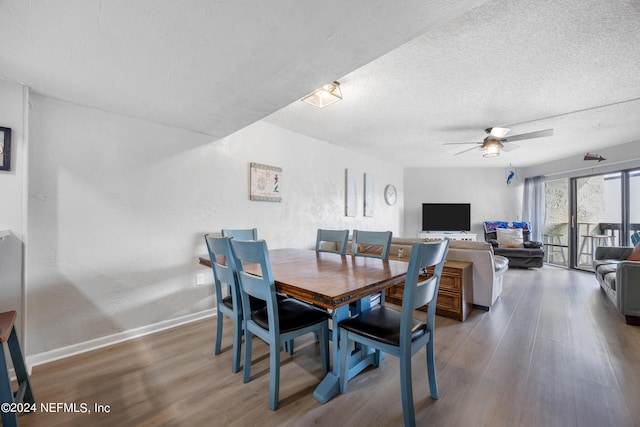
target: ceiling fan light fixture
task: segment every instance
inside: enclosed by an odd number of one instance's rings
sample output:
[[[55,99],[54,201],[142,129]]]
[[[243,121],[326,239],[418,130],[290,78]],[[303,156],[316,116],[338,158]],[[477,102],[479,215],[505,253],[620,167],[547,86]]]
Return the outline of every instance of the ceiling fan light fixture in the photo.
[[[342,99],[342,96],[340,88],[340,83],[336,81],[332,83],[324,86],[315,90],[310,94],[301,99],[301,101],[319,108],[323,108],[338,101]]]
[[[497,140],[493,140],[488,140],[482,145],[481,149],[483,157],[494,157],[499,156],[501,148],[504,146]]]

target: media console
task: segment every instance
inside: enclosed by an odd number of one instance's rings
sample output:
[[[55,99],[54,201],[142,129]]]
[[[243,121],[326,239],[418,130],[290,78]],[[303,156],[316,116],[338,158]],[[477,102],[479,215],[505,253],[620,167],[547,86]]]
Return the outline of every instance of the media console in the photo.
[[[476,241],[476,234],[472,233],[450,232],[427,232],[423,231],[418,234],[418,238],[430,240],[442,240],[446,238],[453,240],[461,240]]]

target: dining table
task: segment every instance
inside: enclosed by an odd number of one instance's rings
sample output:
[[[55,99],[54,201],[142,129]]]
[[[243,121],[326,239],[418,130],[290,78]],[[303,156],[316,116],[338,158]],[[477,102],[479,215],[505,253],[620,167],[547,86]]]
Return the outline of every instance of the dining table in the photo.
[[[324,404],[339,392],[340,368],[338,323],[353,314],[370,308],[370,296],[404,280],[408,269],[408,262],[322,252],[312,250],[291,248],[269,249],[269,254],[276,291],[328,310],[332,314],[331,354],[332,368],[314,391],[314,398]],[[370,365],[379,363],[374,352],[366,347],[353,349],[350,360],[349,379]],[[260,274],[259,266],[248,265],[243,268],[250,273]],[[206,266],[212,266],[208,257],[200,257],[200,263]]]

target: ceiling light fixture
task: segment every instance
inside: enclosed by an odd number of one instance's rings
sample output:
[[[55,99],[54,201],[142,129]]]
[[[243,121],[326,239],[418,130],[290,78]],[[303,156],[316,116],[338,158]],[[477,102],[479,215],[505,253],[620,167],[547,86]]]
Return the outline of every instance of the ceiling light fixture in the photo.
[[[340,88],[340,83],[336,81],[332,83],[324,86],[314,91],[300,100],[304,102],[319,108],[323,108],[329,105],[342,99],[342,96]]]
[[[484,157],[494,157],[499,155],[500,151],[503,146],[497,139],[489,139],[484,142],[481,148],[483,158]]]

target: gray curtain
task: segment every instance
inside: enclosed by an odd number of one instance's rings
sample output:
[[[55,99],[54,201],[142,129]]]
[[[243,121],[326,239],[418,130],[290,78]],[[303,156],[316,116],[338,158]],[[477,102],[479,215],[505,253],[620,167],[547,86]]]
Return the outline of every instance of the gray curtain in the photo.
[[[523,220],[531,223],[532,229],[530,236],[530,240],[543,242],[545,210],[545,195],[544,178],[540,176],[530,178],[525,178],[524,185],[524,190],[523,209],[522,216]]]

